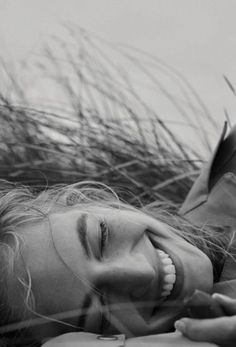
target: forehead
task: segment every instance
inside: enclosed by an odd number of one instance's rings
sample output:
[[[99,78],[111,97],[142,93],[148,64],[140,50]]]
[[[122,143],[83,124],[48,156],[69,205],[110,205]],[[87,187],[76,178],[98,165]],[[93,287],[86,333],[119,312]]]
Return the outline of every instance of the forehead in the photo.
[[[21,253],[22,263],[20,268],[21,274],[25,276],[25,268],[29,271],[32,282],[32,291],[34,295],[36,303],[36,311],[43,314],[51,314],[80,308],[89,289],[85,284],[86,270],[86,265],[84,255],[74,229],[75,224],[75,220],[69,220],[66,224],[62,214],[58,219],[58,215],[52,216],[40,222],[26,225],[19,230],[19,234],[23,241],[23,245]],[[59,244],[64,244],[65,248],[65,252],[71,255],[73,252],[73,261],[77,268],[77,276],[71,270],[70,265],[62,256],[57,248]]]

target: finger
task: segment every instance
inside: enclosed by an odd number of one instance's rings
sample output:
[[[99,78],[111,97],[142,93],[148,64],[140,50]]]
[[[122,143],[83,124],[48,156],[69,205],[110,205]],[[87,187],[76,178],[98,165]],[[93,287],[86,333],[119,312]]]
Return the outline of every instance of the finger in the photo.
[[[216,293],[215,292],[212,296],[214,299],[215,300],[222,306],[224,310],[227,315],[236,315],[236,300],[229,297],[228,296]]]
[[[176,329],[182,333],[182,334],[190,339],[197,341],[212,342],[222,346],[227,343],[230,347],[230,343],[235,343],[233,344],[235,347],[236,335],[236,316],[234,317],[223,317],[211,319],[198,319],[184,318],[176,322],[175,325]]]

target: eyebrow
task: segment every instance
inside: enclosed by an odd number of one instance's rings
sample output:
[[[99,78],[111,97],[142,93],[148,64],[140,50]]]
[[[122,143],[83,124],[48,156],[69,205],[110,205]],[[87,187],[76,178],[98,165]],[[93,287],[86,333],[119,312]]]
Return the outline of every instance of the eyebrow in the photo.
[[[84,252],[87,257],[90,258],[91,256],[90,247],[89,249],[87,234],[87,214],[85,213],[83,213],[78,219],[77,221],[76,230],[81,244]]]

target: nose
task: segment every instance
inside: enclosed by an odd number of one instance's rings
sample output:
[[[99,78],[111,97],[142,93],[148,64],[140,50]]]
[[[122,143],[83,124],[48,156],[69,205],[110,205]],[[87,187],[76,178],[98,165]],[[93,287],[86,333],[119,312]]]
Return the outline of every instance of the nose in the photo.
[[[137,298],[143,295],[147,291],[155,277],[155,271],[146,256],[142,254],[136,254],[130,253],[119,258],[108,264],[105,264],[98,275],[100,284],[101,286],[118,293],[126,295],[130,295]]]

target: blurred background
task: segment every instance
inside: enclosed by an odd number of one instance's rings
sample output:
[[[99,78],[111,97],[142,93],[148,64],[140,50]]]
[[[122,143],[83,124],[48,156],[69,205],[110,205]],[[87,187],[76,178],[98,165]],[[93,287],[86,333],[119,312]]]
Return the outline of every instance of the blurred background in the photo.
[[[31,185],[34,189],[39,190],[50,184],[72,183],[86,179],[99,180],[121,191],[122,196],[132,202],[137,198],[146,203],[157,199],[180,204],[197,175],[202,164],[206,161],[213,149],[225,120],[231,125],[235,122],[236,97],[234,87],[236,83],[236,23],[234,17],[236,6],[235,0],[218,0],[128,0],[124,1],[108,0],[49,0],[0,0],[0,146],[1,150],[0,167],[0,178]],[[127,196],[128,189],[132,196]]]

